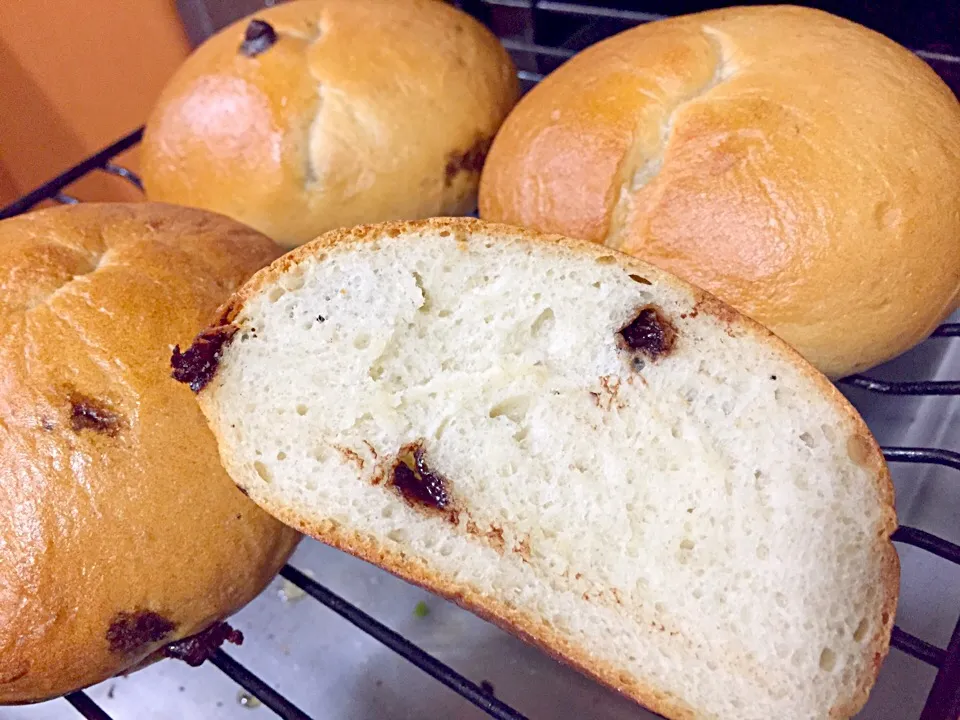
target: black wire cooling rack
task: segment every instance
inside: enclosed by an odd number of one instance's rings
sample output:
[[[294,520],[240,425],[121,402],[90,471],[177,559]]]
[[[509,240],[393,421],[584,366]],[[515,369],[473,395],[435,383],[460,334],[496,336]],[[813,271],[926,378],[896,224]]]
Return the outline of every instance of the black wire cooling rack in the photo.
[[[527,89],[582,47],[626,27],[664,17],[658,14],[585,4],[531,0],[466,0],[455,3],[491,26],[517,62],[519,78]],[[282,577],[497,720],[526,720],[525,716],[490,693],[291,565],[286,566],[279,572]],[[939,670],[918,720],[958,720],[960,716],[960,616],[947,648],[940,648],[894,626],[891,647]],[[46,201],[75,205],[79,200],[64,191],[73,183],[90,173],[107,173],[121,178],[142,190],[138,175],[114,163],[116,156],[136,145],[143,136],[141,127],[0,210],[0,220],[20,214]],[[312,720],[309,716],[220,648],[209,661],[284,720]],[[892,382],[855,374],[840,383],[885,396],[939,396],[960,395],[960,381],[922,381]],[[960,566],[960,546],[919,528],[901,526],[893,536],[894,542],[919,548]],[[960,471],[960,452],[926,447],[884,447],[887,462],[940,465]],[[921,49],[915,51],[951,81],[960,78],[960,56]],[[77,691],[64,698],[84,717],[90,720],[112,720],[85,692]],[[537,35],[546,15],[572,22],[557,41],[555,24],[544,41]],[[960,336],[960,322],[940,326],[929,342]]]

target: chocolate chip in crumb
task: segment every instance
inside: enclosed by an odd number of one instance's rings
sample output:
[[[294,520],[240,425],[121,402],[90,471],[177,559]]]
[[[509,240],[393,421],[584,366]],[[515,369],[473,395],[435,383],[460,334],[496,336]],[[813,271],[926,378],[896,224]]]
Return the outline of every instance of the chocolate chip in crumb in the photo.
[[[676,336],[676,332],[670,322],[654,306],[648,306],[641,309],[634,319],[628,324],[619,330],[618,334],[627,348],[642,353],[651,359],[656,359],[668,353],[672,349]]]
[[[451,502],[445,479],[427,466],[423,448],[415,444],[401,449],[392,474],[392,483],[409,504],[442,510],[447,509]]]
[[[248,24],[245,32],[244,39],[239,48],[239,52],[248,57],[253,57],[265,51],[271,47],[276,43],[278,37],[276,32],[272,26],[266,22],[258,19],[254,19]]]
[[[181,352],[179,345],[175,346],[171,357],[172,377],[179,382],[186,383],[194,393],[199,393],[213,377],[218,367],[223,348],[238,330],[233,324],[206,329],[197,336],[190,348]]]
[[[323,316],[322,315],[318,315],[317,318],[317,322],[321,323],[325,322],[326,318]]]

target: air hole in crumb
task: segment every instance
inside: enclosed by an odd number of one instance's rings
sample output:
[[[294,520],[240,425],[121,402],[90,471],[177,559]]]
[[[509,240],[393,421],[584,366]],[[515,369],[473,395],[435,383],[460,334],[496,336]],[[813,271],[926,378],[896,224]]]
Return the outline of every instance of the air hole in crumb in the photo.
[[[275,285],[268,293],[268,300],[272,303],[276,303],[287,292],[281,287]]]
[[[592,287],[599,289],[601,286],[601,282],[599,281],[595,281],[597,282],[592,283]]]
[[[396,528],[391,530],[387,533],[387,537],[391,540],[398,543],[403,542],[407,540],[408,535],[407,531],[403,528]]]
[[[439,233],[440,238],[441,237],[448,237],[452,234],[449,231],[445,230]]]
[[[354,347],[361,350],[369,347],[370,343],[370,336],[366,334],[362,334],[355,337],[353,343]]]
[[[645,278],[639,275],[635,274],[630,274],[629,276],[631,280],[640,284],[648,285],[652,285],[652,282]]]
[[[610,255],[604,255],[596,258],[596,263],[600,265],[608,265],[616,263],[616,258]]]
[[[862,618],[856,628],[853,634],[853,639],[857,642],[862,642],[866,638],[868,627],[868,622],[866,618]]]
[[[830,648],[824,648],[820,654],[819,663],[819,667],[823,670],[829,672],[833,671],[836,666],[836,653]]]
[[[869,439],[863,435],[856,434],[848,438],[847,445],[847,453],[851,460],[862,467],[870,468],[870,461],[873,454],[873,447]]]
[[[659,602],[658,602],[654,604],[654,608],[655,612],[660,613],[664,613],[666,609],[664,604]]]
[[[689,551],[694,550],[695,544],[691,539],[685,539],[681,541],[680,545],[680,549]]]
[[[308,407],[304,404],[296,404],[296,411],[298,415],[302,416],[306,415],[308,411]]]
[[[799,436],[799,438],[807,447],[814,448],[816,444],[814,437],[810,433],[806,432],[802,432]]]
[[[776,603],[778,607],[783,608],[787,607],[787,598],[785,594],[777,592],[774,597]]]
[[[418,309],[419,312],[425,313],[430,311],[431,307],[431,300],[425,288],[422,276],[416,272],[412,273],[416,285],[422,296],[422,302]]]
[[[298,274],[286,273],[283,277],[282,281],[285,287],[288,291],[292,291],[300,289],[304,286],[304,278],[302,274]]]
[[[538,316],[531,325],[531,336],[536,337],[552,329],[555,320],[554,311],[550,308],[545,308]]]
[[[484,317],[484,321],[486,324],[490,324],[493,320],[494,315],[488,315]]]
[[[287,454],[283,451],[279,451],[276,456],[278,461],[282,461],[286,459],[287,458]]]
[[[826,424],[822,424],[820,429],[825,439],[829,442],[833,442],[836,438],[836,434],[833,428]]]
[[[769,548],[765,544],[761,544],[757,546],[756,554],[758,559],[763,560],[768,559],[769,555]]]
[[[441,546],[439,550],[441,556],[447,557],[452,555],[454,549],[452,545],[446,544]]]
[[[372,380],[376,381],[380,380],[384,372],[384,368],[378,365],[377,366],[371,367],[369,371],[369,376]]]
[[[450,310],[445,309],[438,311],[438,316],[442,318],[448,317],[452,314]]]
[[[494,418],[505,416],[512,421],[519,424],[525,417],[530,405],[530,397],[526,395],[519,395],[506,398],[491,408],[489,412],[489,417]]]
[[[272,483],[272,478],[270,473],[267,467],[260,461],[255,461],[253,464],[255,470],[259,476],[264,482],[268,483]]]

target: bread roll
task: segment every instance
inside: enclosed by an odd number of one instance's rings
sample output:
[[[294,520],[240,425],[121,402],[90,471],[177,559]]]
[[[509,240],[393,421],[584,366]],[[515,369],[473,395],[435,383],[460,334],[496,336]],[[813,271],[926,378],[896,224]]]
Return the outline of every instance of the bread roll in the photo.
[[[473,212],[480,169],[493,136],[519,94],[514,66],[494,36],[470,16],[435,0],[300,0],[265,9],[228,27],[198,48],[169,82],[147,124],[142,149],[142,171],[147,194],[152,199],[216,210],[253,226],[288,247],[300,244],[329,229],[364,222]]]
[[[887,650],[898,591],[898,559],[889,538],[896,525],[890,479],[879,449],[861,419],[831,384],[780,341],[720,302],[647,264],[595,245],[474,221],[436,221],[363,227],[329,234],[278,261],[248,282],[191,351],[173,358],[179,373],[195,387],[231,477],[262,507],[296,528],[450,598],[521,635],[667,717],[736,720],[847,718],[861,708]],[[219,367],[200,362],[213,342],[220,348]]]
[[[590,239],[644,258],[708,290],[774,331],[831,377],[851,374],[892,358],[925,338],[958,305],[960,290],[960,104],[949,89],[924,62],[889,39],[853,23],[816,10],[781,6],[725,9],[650,23],[610,38],[575,56],[526,96],[506,122],[493,147],[481,183],[480,211],[483,218]]]
[[[215,309],[251,273],[277,256],[278,248],[264,236],[218,215],[159,205],[84,205],[35,212],[0,222],[0,434],[0,704],[39,701],[89,685],[167,654],[191,655],[191,644],[170,644],[196,634],[239,609],[264,588],[294,548],[299,536],[273,519],[238,492],[219,464],[215,442],[188,389],[171,379],[168,360],[173,344],[188,342]],[[221,626],[203,640],[218,643],[226,633]]]

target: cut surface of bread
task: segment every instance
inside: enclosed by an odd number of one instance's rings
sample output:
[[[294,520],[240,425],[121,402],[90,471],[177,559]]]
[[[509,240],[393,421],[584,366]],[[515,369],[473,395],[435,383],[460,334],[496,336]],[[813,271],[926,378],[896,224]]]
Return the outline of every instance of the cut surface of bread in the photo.
[[[275,262],[238,292],[216,325],[177,361],[193,382],[230,476],[263,508],[307,533],[445,595],[670,718],[846,718],[861,708],[888,648],[898,586],[898,562],[889,538],[896,524],[889,476],[878,448],[861,419],[830,383],[767,331],[665,272],[602,247],[467,219],[368,226],[329,234]]]

